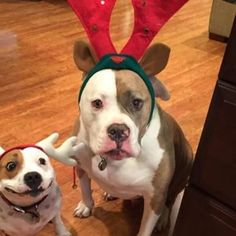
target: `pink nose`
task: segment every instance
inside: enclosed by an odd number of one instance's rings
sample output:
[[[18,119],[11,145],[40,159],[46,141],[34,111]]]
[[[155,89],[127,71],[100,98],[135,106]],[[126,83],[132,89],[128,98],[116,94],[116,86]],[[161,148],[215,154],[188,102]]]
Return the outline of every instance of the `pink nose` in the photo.
[[[128,138],[130,134],[130,129],[126,126],[128,125],[122,124],[113,124],[109,126],[107,130],[107,133],[110,139],[114,141],[119,143],[124,141]]]

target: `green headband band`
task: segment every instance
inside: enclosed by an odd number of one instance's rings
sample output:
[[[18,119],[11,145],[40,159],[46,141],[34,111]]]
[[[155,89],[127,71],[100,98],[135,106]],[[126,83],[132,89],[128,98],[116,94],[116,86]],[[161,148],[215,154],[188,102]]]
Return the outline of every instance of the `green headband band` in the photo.
[[[97,72],[104,69],[109,69],[120,70],[125,69],[130,70],[138,74],[140,77],[144,82],[148,90],[151,97],[151,109],[148,123],[150,123],[155,105],[155,93],[152,85],[147,74],[144,71],[137,61],[132,57],[128,55],[118,54],[108,54],[103,57],[87,75],[82,84],[80,90],[78,99],[79,103],[84,89],[90,78]]]

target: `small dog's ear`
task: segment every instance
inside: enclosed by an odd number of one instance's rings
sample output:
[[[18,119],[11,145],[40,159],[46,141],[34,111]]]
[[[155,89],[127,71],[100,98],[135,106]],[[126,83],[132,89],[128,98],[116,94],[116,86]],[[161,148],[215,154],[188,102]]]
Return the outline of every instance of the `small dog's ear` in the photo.
[[[0,145],[0,155],[2,155],[5,151]]]
[[[74,50],[73,55],[75,63],[79,69],[85,73],[86,73],[92,69],[95,65],[97,63],[97,59],[95,53],[91,47],[90,48],[89,44],[83,41],[76,41],[74,45]]]
[[[160,80],[153,76],[149,78],[153,86],[155,93],[155,97],[159,98],[165,101],[169,100],[170,98],[170,94],[164,85]]]
[[[140,62],[140,66],[141,65],[148,76],[154,76],[159,73],[166,67],[169,57],[170,52],[170,48],[167,46],[163,44],[159,43],[153,45],[149,48],[147,50],[142,58]]]

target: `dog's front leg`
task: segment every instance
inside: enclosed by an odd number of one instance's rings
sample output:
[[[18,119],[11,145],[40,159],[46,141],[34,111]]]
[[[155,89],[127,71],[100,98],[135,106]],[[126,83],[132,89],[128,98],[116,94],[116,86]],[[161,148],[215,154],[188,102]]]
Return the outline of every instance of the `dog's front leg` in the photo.
[[[58,236],[71,236],[72,234],[68,231],[64,225],[64,224],[61,218],[60,213],[58,213],[52,220],[53,223],[55,228],[56,234]]]
[[[153,208],[155,207],[152,207],[151,200],[152,199],[148,196],[145,196],[144,199],[144,209],[141,224],[139,232],[137,236],[150,236],[160,216],[160,211],[156,211],[158,210]]]
[[[90,179],[85,171],[79,167],[77,167],[77,171],[80,182],[81,196],[81,200],[78,204],[74,211],[74,216],[81,218],[90,216],[91,214],[92,209],[94,205],[94,202],[92,196],[91,183],[91,179]]]

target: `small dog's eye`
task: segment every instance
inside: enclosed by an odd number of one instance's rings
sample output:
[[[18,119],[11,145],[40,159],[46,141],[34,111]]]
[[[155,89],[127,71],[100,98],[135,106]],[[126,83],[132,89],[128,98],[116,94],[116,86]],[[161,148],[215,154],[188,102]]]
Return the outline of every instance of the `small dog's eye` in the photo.
[[[91,102],[92,106],[93,107],[97,109],[101,109],[103,106],[103,102],[99,99],[97,99]]]
[[[138,98],[134,99],[132,102],[133,106],[135,109],[136,110],[140,110],[142,108],[143,104],[143,100]]]
[[[46,165],[46,160],[44,158],[40,158],[39,161],[40,164],[42,165]]]
[[[16,168],[17,164],[16,162],[12,161],[8,163],[7,162],[6,169],[7,171],[11,172],[12,171]]]

